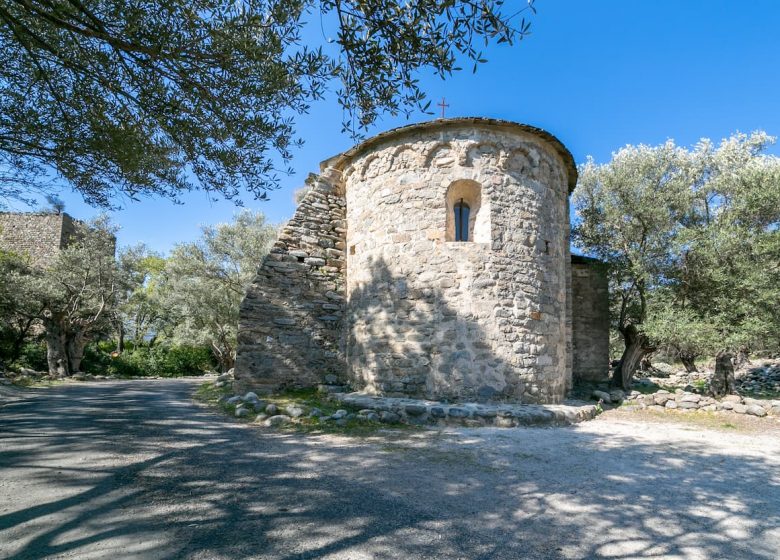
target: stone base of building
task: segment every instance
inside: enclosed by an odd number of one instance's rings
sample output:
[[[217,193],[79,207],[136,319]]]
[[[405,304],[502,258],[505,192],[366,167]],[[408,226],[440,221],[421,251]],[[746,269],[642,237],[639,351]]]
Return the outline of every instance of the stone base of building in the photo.
[[[504,427],[521,427],[566,426],[593,419],[598,415],[598,406],[579,401],[567,401],[563,404],[547,405],[466,403],[450,404],[440,402],[405,398],[384,397],[368,395],[363,393],[332,393],[331,398],[343,404],[362,409],[375,411],[381,415],[393,415],[393,420],[416,425],[446,425],[477,427],[485,426]]]

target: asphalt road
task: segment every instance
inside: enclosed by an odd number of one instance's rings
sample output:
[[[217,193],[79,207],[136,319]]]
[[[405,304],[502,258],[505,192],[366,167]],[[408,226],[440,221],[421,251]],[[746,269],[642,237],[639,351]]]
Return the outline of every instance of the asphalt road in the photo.
[[[29,397],[0,407],[0,558],[173,558],[374,559],[401,558],[681,558],[777,559],[780,555],[780,443],[776,435],[728,433],[624,421],[595,421],[572,428],[447,430],[380,435],[369,440],[279,433],[236,423],[191,402],[195,382],[188,380],[79,383],[32,392]]]

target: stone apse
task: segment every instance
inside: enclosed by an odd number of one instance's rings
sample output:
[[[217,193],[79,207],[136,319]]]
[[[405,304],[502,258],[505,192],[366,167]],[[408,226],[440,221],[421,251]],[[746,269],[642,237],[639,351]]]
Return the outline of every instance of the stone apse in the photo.
[[[569,255],[569,195],[576,182],[576,168],[570,152],[551,134],[527,125],[489,119],[458,118],[411,125],[380,134],[321,164],[321,173],[308,177],[308,191],[262,265],[242,304],[235,375],[239,388],[269,391],[320,384],[329,375],[367,393],[451,401],[501,401],[554,403],[562,400],[576,377],[598,381],[608,377],[608,308],[606,274],[594,260]]]

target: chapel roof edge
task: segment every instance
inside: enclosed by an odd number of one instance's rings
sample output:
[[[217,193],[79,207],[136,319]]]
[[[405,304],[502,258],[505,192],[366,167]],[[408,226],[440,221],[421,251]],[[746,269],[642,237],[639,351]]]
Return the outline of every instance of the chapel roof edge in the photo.
[[[418,132],[432,131],[440,129],[468,126],[480,126],[518,131],[533,135],[549,143],[562,159],[567,170],[569,194],[573,191],[577,181],[577,168],[572,154],[556,136],[543,129],[530,125],[507,120],[483,117],[457,117],[453,118],[437,119],[397,127],[380,133],[362,141],[351,148],[321,162],[320,169],[339,168],[349,160],[361,154],[372,147],[384,141],[397,137]]]

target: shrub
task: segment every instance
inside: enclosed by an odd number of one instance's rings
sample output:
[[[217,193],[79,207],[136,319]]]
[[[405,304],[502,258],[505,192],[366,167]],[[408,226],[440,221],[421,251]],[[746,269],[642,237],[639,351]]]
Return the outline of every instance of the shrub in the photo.
[[[106,373],[122,376],[153,376],[172,377],[188,375],[201,375],[206,371],[214,368],[214,361],[210,350],[204,347],[190,346],[156,346],[152,347],[138,347],[110,359],[106,369]]]
[[[45,343],[36,343],[30,342],[23,345],[19,356],[15,361],[10,364],[10,369],[18,370],[22,368],[28,368],[37,371],[48,371],[47,352]]]

